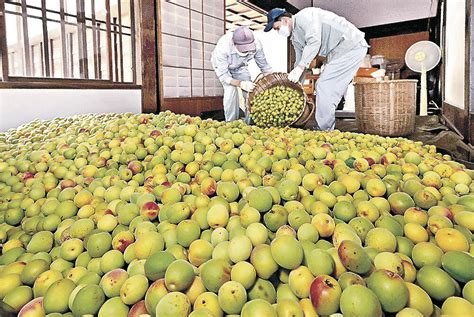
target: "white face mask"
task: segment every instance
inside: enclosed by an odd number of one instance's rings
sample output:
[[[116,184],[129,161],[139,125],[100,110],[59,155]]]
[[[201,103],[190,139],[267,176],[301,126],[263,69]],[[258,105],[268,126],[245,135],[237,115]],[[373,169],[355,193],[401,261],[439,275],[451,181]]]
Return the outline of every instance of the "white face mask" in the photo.
[[[284,24],[282,24],[279,29],[278,32],[278,34],[284,37],[289,37],[290,35],[290,31],[288,25]]]
[[[250,52],[240,52],[237,48],[236,50],[238,55],[242,57],[244,57],[248,56]]]

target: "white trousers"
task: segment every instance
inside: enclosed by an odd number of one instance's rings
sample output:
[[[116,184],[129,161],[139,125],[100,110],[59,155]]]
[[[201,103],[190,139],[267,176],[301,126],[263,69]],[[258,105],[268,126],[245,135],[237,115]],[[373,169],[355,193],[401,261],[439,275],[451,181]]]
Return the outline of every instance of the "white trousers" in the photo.
[[[335,113],[337,106],[345,93],[349,84],[352,80],[367,53],[367,47],[360,45],[344,55],[328,62],[325,67],[316,83],[316,115],[315,115],[319,130],[334,130],[335,126]]]
[[[224,90],[223,103],[225,118],[226,121],[233,121],[239,119],[239,95],[237,89],[237,87],[230,85],[224,83],[223,86]],[[243,81],[247,81],[251,80],[250,72],[241,72],[239,73],[233,73],[231,78]],[[243,93],[244,98],[247,98],[247,94],[244,90]]]

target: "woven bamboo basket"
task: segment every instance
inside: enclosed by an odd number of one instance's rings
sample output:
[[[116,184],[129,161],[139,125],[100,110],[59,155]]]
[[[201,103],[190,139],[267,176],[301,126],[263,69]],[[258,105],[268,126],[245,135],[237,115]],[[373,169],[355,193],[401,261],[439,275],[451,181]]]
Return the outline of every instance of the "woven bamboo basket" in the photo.
[[[406,136],[412,134],[415,129],[416,103],[417,80],[393,80],[371,83],[355,83],[355,106],[356,118],[359,132],[387,136]]]
[[[288,80],[288,74],[279,72],[259,76],[254,80],[255,86],[254,90],[248,94],[246,102],[248,108],[251,115],[253,113],[252,110],[251,103],[253,99],[257,95],[272,87],[277,86],[285,86],[293,89],[299,92],[303,96],[304,104],[303,108],[300,114],[296,120],[292,122],[289,126],[294,127],[303,127],[309,120],[314,113],[315,107],[313,103],[309,100],[304,92],[304,89],[301,83],[294,83]]]

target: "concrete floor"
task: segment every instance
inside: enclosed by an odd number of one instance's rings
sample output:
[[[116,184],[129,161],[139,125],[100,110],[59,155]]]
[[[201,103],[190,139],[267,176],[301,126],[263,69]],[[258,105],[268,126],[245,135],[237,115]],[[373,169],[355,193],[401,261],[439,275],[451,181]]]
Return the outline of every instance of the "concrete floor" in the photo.
[[[416,126],[414,134],[405,137],[411,140],[423,142],[425,144],[431,144],[436,146],[439,152],[450,155],[458,161],[464,164],[470,169],[474,169],[474,150],[473,146],[469,145],[464,142],[462,137],[457,134],[441,123],[440,118],[436,115],[433,115],[425,117],[416,116]],[[336,119],[336,128],[342,131],[358,132],[357,123],[355,119]]]

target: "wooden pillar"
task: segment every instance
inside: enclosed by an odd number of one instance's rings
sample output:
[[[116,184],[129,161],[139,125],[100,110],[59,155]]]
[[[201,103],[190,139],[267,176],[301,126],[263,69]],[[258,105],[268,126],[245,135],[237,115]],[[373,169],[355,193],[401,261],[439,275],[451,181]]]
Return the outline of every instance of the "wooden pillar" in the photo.
[[[468,33],[467,42],[467,48],[466,53],[469,54],[466,58],[467,66],[467,77],[468,83],[466,91],[469,108],[469,143],[474,146],[474,0],[467,0],[466,29]]]
[[[158,84],[157,70],[158,58],[156,46],[156,26],[157,22],[155,17],[156,7],[156,0],[141,0],[139,11],[140,16],[141,48],[141,66],[142,71],[141,75],[142,81],[142,112],[147,113],[157,113],[159,110]]]
[[[0,72],[0,80],[4,81],[8,81],[8,50],[6,37],[6,33],[5,10],[5,0],[0,0],[0,63],[1,67]]]

